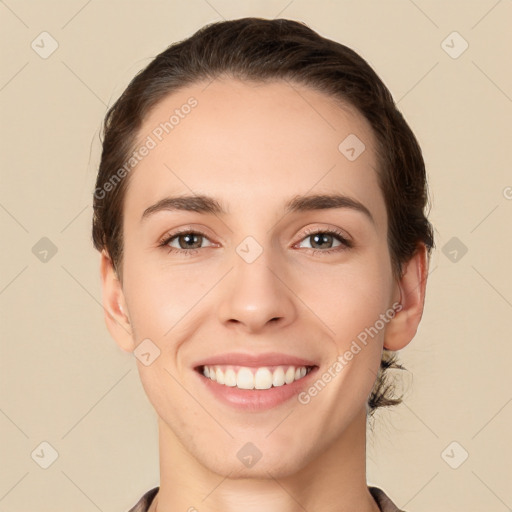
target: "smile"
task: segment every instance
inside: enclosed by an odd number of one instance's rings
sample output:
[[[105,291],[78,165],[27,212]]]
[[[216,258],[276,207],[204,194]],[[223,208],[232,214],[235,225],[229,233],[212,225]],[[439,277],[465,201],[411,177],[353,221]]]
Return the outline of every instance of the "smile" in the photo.
[[[250,367],[226,365],[217,365],[213,366],[204,365],[199,369],[205,377],[222,385],[247,390],[263,390],[288,385],[303,378],[312,370],[313,366],[294,366],[290,365],[270,367]]]
[[[300,357],[296,355],[274,352],[270,352],[255,354],[236,352],[211,355],[206,358],[194,361],[191,365],[199,379],[198,383],[199,389],[214,397],[219,404],[235,410],[254,413],[284,406],[310,385],[319,369],[317,359]]]

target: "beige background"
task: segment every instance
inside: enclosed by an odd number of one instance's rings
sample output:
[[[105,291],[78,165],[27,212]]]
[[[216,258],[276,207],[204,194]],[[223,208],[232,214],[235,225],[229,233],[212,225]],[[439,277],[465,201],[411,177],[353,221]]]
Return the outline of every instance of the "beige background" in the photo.
[[[245,16],[286,17],[303,21],[323,35],[351,46],[370,62],[386,83],[422,144],[429,175],[437,248],[433,256],[424,317],[417,336],[400,357],[410,374],[399,373],[407,391],[405,403],[394,410],[377,412],[374,432],[368,436],[368,482],[384,489],[400,507],[410,512],[500,512],[512,509],[512,453],[510,437],[512,414],[510,320],[512,316],[511,230],[512,208],[511,138],[512,74],[510,69],[512,0],[464,1],[405,0],[308,2],[304,0],[240,1],[229,0],[107,1],[103,0],[39,1],[6,0],[0,3],[2,58],[0,85],[1,127],[1,166],[0,219],[2,230],[0,289],[1,322],[0,398],[0,512],[127,511],[145,491],[159,483],[156,417],[141,388],[133,356],[119,350],[104,327],[97,256],[90,239],[92,193],[99,154],[98,131],[107,107],[116,99],[136,71],[172,42],[186,37],[208,22]],[[48,470],[40,467],[30,455],[46,440],[59,454]],[[45,30],[59,43],[56,51],[44,60],[30,45]],[[470,46],[456,59],[447,54],[441,43],[455,30]],[[39,240],[48,237],[58,250],[43,263]],[[453,53],[461,49],[463,41],[451,36],[443,46]],[[449,466],[461,463],[465,451],[470,455],[456,470]]]

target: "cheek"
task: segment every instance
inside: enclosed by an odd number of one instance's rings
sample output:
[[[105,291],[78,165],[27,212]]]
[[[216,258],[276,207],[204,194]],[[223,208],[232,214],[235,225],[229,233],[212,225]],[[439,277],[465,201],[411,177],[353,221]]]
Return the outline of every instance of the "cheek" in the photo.
[[[304,259],[298,265],[282,266],[278,263],[276,267],[287,285],[283,287],[277,280],[275,290],[282,294],[283,301],[292,300],[300,314],[296,321],[306,323],[317,322],[320,336],[325,334],[338,344],[346,344],[366,328],[370,327],[388,307],[392,281],[390,259],[388,249],[381,244],[371,250],[365,249],[337,264],[332,260],[325,258],[324,262]],[[232,288],[223,284],[218,287],[219,281],[229,267],[218,262],[195,261],[166,264],[164,258],[158,263],[144,255],[142,251],[135,252],[127,245],[127,253],[131,255],[125,259],[125,279],[124,288],[133,328],[139,339],[152,338],[157,343],[165,337],[174,337],[190,328],[192,319],[212,315],[220,301],[227,299],[222,290],[228,293]]]
[[[212,267],[207,270],[191,265],[185,265],[170,267],[163,267],[140,262],[137,266],[137,260],[133,258],[127,269],[124,290],[130,313],[132,327],[139,337],[147,337],[159,340],[172,335],[189,323],[194,311],[201,309],[200,301],[215,284],[218,278]]]
[[[392,289],[392,277],[389,259],[376,254],[369,254],[362,258],[355,259],[348,264],[336,266],[327,265],[302,272],[296,276],[298,296],[302,298],[310,311],[328,327],[327,331],[339,344],[343,344],[355,337],[366,328],[372,326],[389,307],[389,299]]]

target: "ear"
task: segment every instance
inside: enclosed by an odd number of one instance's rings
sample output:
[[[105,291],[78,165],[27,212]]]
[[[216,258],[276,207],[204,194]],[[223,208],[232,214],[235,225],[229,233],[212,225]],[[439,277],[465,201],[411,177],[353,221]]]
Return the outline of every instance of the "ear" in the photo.
[[[401,278],[397,283],[397,287],[401,297],[400,301],[401,309],[396,309],[397,312],[391,321],[387,324],[384,341],[384,348],[393,351],[399,350],[405,347],[414,337],[423,313],[426,285],[428,274],[428,253],[425,244],[421,243],[418,247],[412,258],[406,264]]]
[[[105,323],[111,335],[119,346],[124,350],[128,352],[133,352],[135,345],[132,334],[132,329],[124,296],[121,283],[114,268],[111,260],[104,249],[101,253],[100,270],[102,286],[102,299],[105,316]]]

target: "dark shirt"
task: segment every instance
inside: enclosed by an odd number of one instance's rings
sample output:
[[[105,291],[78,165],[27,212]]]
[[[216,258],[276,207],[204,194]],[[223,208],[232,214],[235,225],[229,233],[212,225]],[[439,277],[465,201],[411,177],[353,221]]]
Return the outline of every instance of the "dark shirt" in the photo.
[[[380,488],[369,486],[369,490],[382,512],[405,512],[397,507],[385,493]],[[159,487],[155,487],[144,494],[135,506],[127,512],[147,512],[151,504],[159,489]]]

